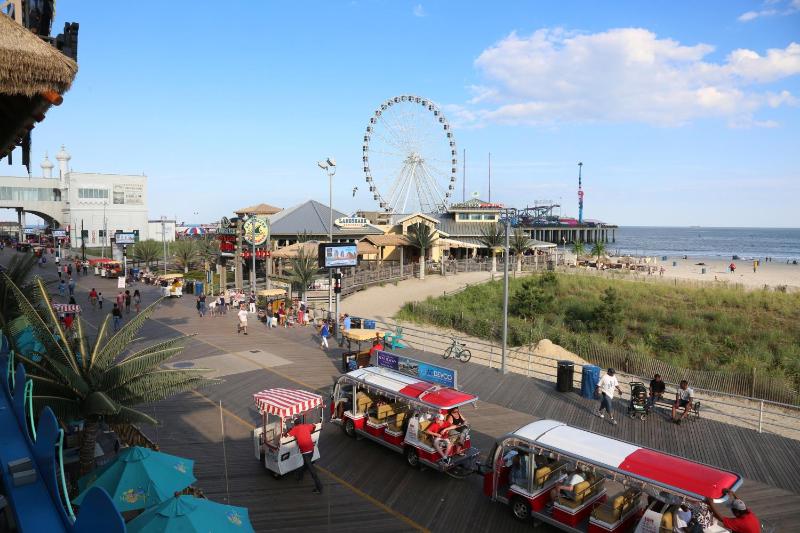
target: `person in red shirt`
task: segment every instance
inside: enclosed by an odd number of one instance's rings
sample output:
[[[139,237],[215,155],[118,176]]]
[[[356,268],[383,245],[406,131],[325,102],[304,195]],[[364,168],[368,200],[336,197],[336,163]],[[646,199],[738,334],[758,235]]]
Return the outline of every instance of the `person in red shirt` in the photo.
[[[761,533],[761,526],[760,521],[754,513],[748,509],[744,502],[736,496],[734,492],[730,490],[723,490],[723,493],[728,494],[733,500],[731,506],[734,517],[727,517],[722,515],[715,506],[710,498],[707,498],[706,502],[709,508],[722,525],[733,533]]]
[[[434,441],[434,447],[442,457],[441,461],[447,465],[450,461],[450,453],[452,449],[452,445],[450,441],[447,437],[447,433],[453,426],[445,421],[445,416],[441,413],[435,414],[435,420],[425,429],[425,433],[430,434]]]
[[[373,345],[370,350],[370,357],[376,356],[377,351],[383,351],[384,347],[380,336],[376,332],[376,337],[373,341]]]
[[[297,477],[298,481],[302,481],[305,470],[309,471],[313,479],[315,486],[314,493],[320,494],[322,491],[322,484],[317,474],[312,462],[314,450],[314,443],[312,438],[312,434],[315,428],[314,424],[303,424],[300,417],[295,418],[293,427],[285,434],[295,438],[303,459],[303,466],[298,470]]]

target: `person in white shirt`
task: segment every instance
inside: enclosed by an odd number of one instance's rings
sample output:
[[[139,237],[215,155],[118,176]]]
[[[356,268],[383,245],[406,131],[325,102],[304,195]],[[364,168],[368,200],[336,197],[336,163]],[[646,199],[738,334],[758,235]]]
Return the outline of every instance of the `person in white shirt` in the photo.
[[[239,321],[238,327],[237,329],[237,333],[243,333],[247,336],[248,313],[243,304],[237,314]]]
[[[686,380],[682,380],[679,385],[679,388],[676,394],[676,399],[672,408],[672,419],[676,424],[680,424],[682,419],[686,417],[688,414],[693,402],[693,390],[688,387],[688,383]],[[683,408],[683,413],[677,420],[675,417],[677,410]]]
[[[551,502],[556,502],[559,496],[572,500],[576,500],[575,487],[586,480],[577,470],[573,464],[566,475],[566,482],[557,484],[551,491]]]
[[[617,423],[613,416],[612,409],[612,402],[615,390],[622,394],[621,390],[619,387],[617,378],[615,376],[615,369],[609,368],[606,374],[598,381],[596,393],[601,395],[600,405],[596,413],[600,418],[604,418],[603,409],[608,413],[610,421],[616,425]]]

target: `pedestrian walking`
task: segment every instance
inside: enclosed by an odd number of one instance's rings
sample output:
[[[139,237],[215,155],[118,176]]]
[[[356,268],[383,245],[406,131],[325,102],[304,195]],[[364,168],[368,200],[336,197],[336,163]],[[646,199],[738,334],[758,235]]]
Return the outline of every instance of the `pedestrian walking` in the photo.
[[[94,287],[90,290],[88,298],[93,308],[96,308],[98,299],[98,294]]]
[[[67,263],[66,267],[67,271],[66,273],[70,276],[72,275],[72,269],[73,271],[72,264],[73,263]]]
[[[237,327],[237,334],[243,332],[245,336],[249,333],[247,331],[248,321],[248,313],[243,304],[239,311],[237,316],[239,321]]]
[[[103,300],[102,293],[100,292],[98,292],[97,297],[98,305],[99,309],[103,310]]]
[[[197,299],[197,307],[200,318],[205,316],[206,308],[206,298],[205,294],[201,294]]]
[[[292,429],[286,432],[285,436],[291,436],[295,438],[303,459],[303,466],[297,472],[297,480],[301,482],[307,469],[314,482],[315,487],[312,492],[319,495],[322,491],[323,487],[312,461],[315,447],[312,436],[315,426],[312,424],[303,424],[301,417],[295,417]]]
[[[322,325],[320,333],[321,339],[321,349],[328,349],[329,347],[328,342],[328,338],[330,334],[329,326],[327,320],[325,320]]]
[[[126,314],[130,314],[131,303],[132,297],[130,290],[125,290],[124,300],[125,306]]]
[[[119,291],[117,296],[115,300],[117,307],[121,310],[124,304],[125,298],[123,291]]]
[[[255,312],[256,314],[256,295],[254,291],[250,291],[249,302],[249,312],[254,314]]]
[[[606,374],[598,381],[596,394],[600,394],[600,405],[596,413],[600,418],[604,418],[603,409],[608,413],[610,420],[615,426],[618,422],[614,419],[612,409],[612,402],[615,390],[621,395],[622,391],[619,386],[617,378],[615,376],[615,369],[609,368]]]
[[[82,265],[83,274],[84,276],[88,275],[88,265],[89,265],[88,261],[84,261]]]
[[[135,290],[133,296],[133,301],[136,315],[137,314],[139,314],[141,309],[140,310],[141,304],[141,296],[139,290]]]
[[[69,294],[70,296],[74,296],[74,293],[76,285],[75,280],[70,277],[68,284]]]
[[[66,293],[66,285],[63,279],[59,281],[58,288],[59,294],[61,297],[65,297]]]
[[[115,303],[111,312],[113,320],[113,326],[115,333],[119,330],[121,326],[122,316],[122,311],[120,307]]]

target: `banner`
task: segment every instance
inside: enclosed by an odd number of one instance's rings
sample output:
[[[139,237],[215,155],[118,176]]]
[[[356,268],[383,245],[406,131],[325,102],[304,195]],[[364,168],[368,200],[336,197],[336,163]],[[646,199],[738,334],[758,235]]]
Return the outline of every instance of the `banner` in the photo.
[[[376,355],[376,366],[387,368],[430,382],[446,386],[452,388],[457,388],[457,371],[452,369],[431,364],[385,351],[378,351]]]

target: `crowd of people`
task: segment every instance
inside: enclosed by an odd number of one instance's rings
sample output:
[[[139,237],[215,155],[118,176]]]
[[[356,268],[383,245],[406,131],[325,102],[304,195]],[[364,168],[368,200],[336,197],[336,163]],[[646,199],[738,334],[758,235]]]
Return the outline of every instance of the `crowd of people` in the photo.
[[[596,394],[601,401],[595,414],[603,419],[607,415],[612,424],[616,426],[617,422],[613,415],[612,403],[615,393],[622,395],[615,369],[609,368],[606,373],[599,380],[596,387]],[[681,380],[677,389],[675,397],[671,407],[671,422],[680,425],[682,420],[690,414],[694,403],[694,390],[690,388],[687,380]],[[649,385],[647,403],[648,411],[652,410],[657,402],[665,402],[666,385],[660,374],[655,374]]]

